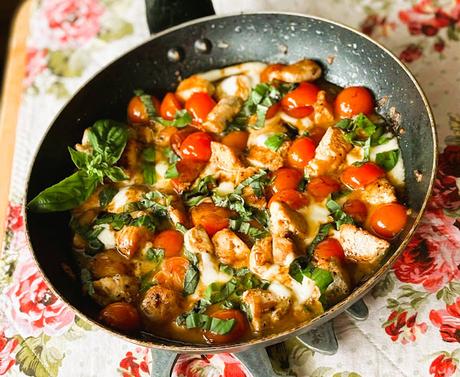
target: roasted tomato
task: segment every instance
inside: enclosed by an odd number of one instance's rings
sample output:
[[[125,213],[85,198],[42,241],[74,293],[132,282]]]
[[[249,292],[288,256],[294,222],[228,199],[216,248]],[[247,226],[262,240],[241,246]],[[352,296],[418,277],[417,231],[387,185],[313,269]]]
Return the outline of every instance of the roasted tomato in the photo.
[[[190,126],[188,126],[184,128],[179,130],[171,135],[170,140],[170,145],[174,152],[180,156],[181,154],[181,146],[183,142],[187,137],[188,136],[193,133],[198,132],[198,129],[195,128]]]
[[[239,153],[243,152],[246,147],[249,134],[247,131],[233,131],[223,137],[221,142],[225,145],[232,148],[233,149],[238,153]]]
[[[278,102],[268,108],[266,115],[266,119],[270,119],[274,117],[278,112],[281,108],[281,104]]]
[[[343,204],[342,208],[344,212],[353,218],[356,222],[361,224],[365,222],[367,217],[367,208],[365,204],[365,203],[360,200],[356,199],[349,199]]]
[[[180,154],[182,158],[191,160],[200,161],[208,161],[211,156],[211,145],[212,137],[210,133],[204,132],[196,132],[187,136],[181,145],[180,150]]]
[[[316,146],[314,142],[311,138],[306,137],[302,137],[295,140],[290,147],[288,151],[288,165],[294,168],[303,170],[307,166],[308,162],[314,158]]]
[[[161,103],[160,110],[160,114],[163,118],[168,120],[172,120],[175,118],[176,112],[182,109],[182,106],[177,98],[174,93],[170,92],[164,96],[164,97]]]
[[[384,170],[377,165],[371,162],[367,162],[360,166],[350,166],[345,169],[342,173],[340,178],[343,183],[353,189],[357,189],[362,188],[375,181],[379,178],[385,175]]]
[[[216,103],[213,99],[208,93],[202,92],[196,92],[186,101],[185,106],[188,112],[192,115],[194,122],[198,123],[198,124],[202,123],[206,120],[208,113],[215,107]]]
[[[123,331],[128,332],[135,331],[141,327],[141,321],[140,316],[136,308],[131,304],[124,302],[116,302],[108,305],[101,310],[99,315],[99,319],[110,327]]]
[[[234,319],[235,322],[232,328],[227,334],[219,335],[214,333],[210,331],[206,331],[204,335],[207,341],[211,343],[218,343],[218,344],[234,342],[241,338],[247,332],[248,328],[248,324],[247,320],[245,316],[240,310],[230,309],[226,309],[224,310],[220,310],[210,315],[211,317],[226,320]]]
[[[199,176],[204,167],[206,163],[205,162],[185,159],[181,159],[176,164],[176,168],[178,172],[178,177],[172,179],[172,182],[177,192],[181,192],[191,183]]]
[[[335,114],[341,118],[350,118],[361,113],[368,115],[372,114],[375,106],[373,97],[371,93],[368,89],[364,87],[357,86],[355,87],[349,87],[344,89],[340,92],[336,98],[335,103]]]
[[[166,288],[174,290],[178,292],[182,292],[184,288],[185,275],[189,267],[190,262],[186,258],[177,256],[176,257],[166,258],[163,263],[161,269],[154,277],[154,278],[158,284]]]
[[[308,204],[308,200],[305,195],[293,189],[286,189],[275,193],[272,197],[269,202],[269,207],[272,202],[276,201],[283,202],[289,205],[291,208],[296,210],[301,208]]]
[[[307,190],[309,194],[313,196],[316,200],[320,201],[323,200],[331,194],[331,193],[339,191],[341,186],[339,182],[332,178],[327,176],[320,176],[314,178],[308,183]]]
[[[371,215],[369,221],[371,229],[378,235],[385,238],[393,238],[405,227],[407,220],[407,211],[406,207],[398,203],[392,203],[388,204],[384,204],[378,207]]]
[[[202,203],[197,206],[192,208],[191,212],[192,220],[194,226],[202,226],[211,238],[216,232],[229,227],[229,219],[232,213],[231,211],[227,209],[222,207],[218,207],[211,203]]]
[[[154,239],[153,243],[153,247],[163,249],[165,253],[165,257],[169,257],[178,256],[182,250],[183,244],[183,237],[182,233],[178,231],[173,229],[168,229],[170,230],[165,230],[157,234]]]
[[[273,192],[278,192],[287,189],[292,189],[297,190],[298,187],[302,179],[302,174],[299,170],[291,168],[279,168],[274,174],[274,176],[272,188]]]
[[[315,247],[314,254],[317,259],[321,259],[328,260],[332,258],[336,258],[340,260],[344,260],[345,258],[344,251],[339,241],[333,238],[327,238],[321,242]]]
[[[309,82],[305,82],[300,84],[297,88],[285,95],[281,101],[281,105],[284,112],[291,116],[295,118],[303,118],[307,116],[312,113],[314,109],[313,106],[317,99],[317,95],[320,89],[315,85]]]
[[[149,121],[149,116],[146,108],[140,97],[141,96],[133,96],[129,103],[127,112],[128,114],[128,118],[131,123],[145,123]],[[159,112],[160,108],[160,103],[158,99],[154,96],[150,96],[151,100],[156,112]]]

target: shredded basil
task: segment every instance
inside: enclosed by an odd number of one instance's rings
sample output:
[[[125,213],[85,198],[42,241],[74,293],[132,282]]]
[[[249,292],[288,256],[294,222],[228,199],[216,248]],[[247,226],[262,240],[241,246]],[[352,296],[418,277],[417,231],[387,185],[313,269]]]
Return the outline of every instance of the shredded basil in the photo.
[[[314,250],[318,244],[326,238],[327,238],[331,228],[332,228],[332,224],[330,223],[326,223],[328,224],[322,224],[319,229],[318,232],[315,237],[312,241],[307,250],[307,255],[309,256],[313,255]]]
[[[334,219],[336,229],[338,230],[342,224],[353,224],[354,222],[352,218],[343,211],[341,207],[337,202],[332,199],[329,199],[326,204],[326,206],[330,212]]]
[[[146,259],[147,259],[154,262],[159,263],[164,259],[165,254],[165,250],[162,248],[153,248],[153,247],[146,250],[145,255]]]
[[[195,328],[199,328],[203,330],[211,332],[218,335],[224,335],[230,332],[233,328],[235,324],[235,319],[220,319],[209,316],[205,314],[195,313],[190,313],[185,319],[185,326],[189,329]]]
[[[178,172],[176,163],[174,163],[170,165],[166,171],[165,176],[166,179],[170,179],[179,177],[179,172]]]
[[[264,193],[265,187],[270,181],[268,176],[268,172],[265,170],[260,170],[259,172],[251,176],[244,180],[235,188],[234,193],[238,195],[242,194],[244,188],[249,186],[253,189],[254,193],[257,197],[262,197]]]
[[[82,283],[83,289],[89,296],[93,296],[95,293],[91,274],[89,270],[85,268],[82,268],[80,272],[80,276]]]
[[[333,277],[331,272],[324,269],[313,266],[306,257],[299,257],[294,260],[290,265],[289,272],[290,276],[301,284],[305,276],[306,277],[312,279],[316,284],[320,290],[322,294],[333,281]]]
[[[140,277],[140,286],[139,290],[141,294],[143,294],[148,291],[151,287],[155,285],[156,283],[153,279],[154,274],[154,270],[151,270]]]
[[[229,228],[240,233],[246,234],[252,238],[256,239],[265,237],[267,235],[267,231],[263,229],[260,229],[256,227],[252,226],[250,222],[244,221],[240,218],[241,219],[230,219],[229,222]]]
[[[399,159],[399,153],[400,153],[399,149],[395,149],[393,150],[382,152],[377,154],[375,162],[380,166],[386,171],[389,171],[393,169],[396,165]]]
[[[152,185],[156,182],[155,159],[155,155],[156,155],[154,147],[148,147],[143,150],[142,155],[142,164],[144,183]]]
[[[281,146],[287,138],[286,134],[280,133],[279,134],[275,134],[270,136],[265,140],[264,145],[268,148],[276,152]]]
[[[185,296],[193,294],[195,291],[199,281],[200,272],[197,266],[198,262],[196,257],[194,254],[193,257],[188,259],[190,262],[184,278],[184,284],[183,295]],[[189,257],[192,255],[188,255]]]
[[[183,195],[184,204],[189,207],[195,206],[201,203],[202,200],[212,195],[212,190],[216,184],[216,179],[212,176],[207,176],[200,179],[192,186],[190,190],[184,192]]]
[[[134,219],[133,220],[130,225],[132,226],[145,227],[149,229],[150,231],[154,232],[156,228],[156,223],[155,219],[151,216],[147,215],[143,215]]]
[[[106,186],[100,191],[99,196],[99,202],[101,207],[104,208],[111,202],[114,196],[118,193],[118,189],[116,187],[112,186]]]
[[[190,124],[192,121],[192,116],[187,112],[188,111],[184,109],[182,110],[178,110],[175,115],[175,118],[172,120],[166,120],[160,117],[155,117],[155,121],[165,126],[170,126],[178,128],[183,128]]]
[[[107,214],[104,214],[98,217],[94,222],[95,225],[106,224],[110,224],[111,228],[117,231],[121,230],[125,225],[130,225],[133,220],[129,213],[111,213]]]
[[[180,157],[174,152],[172,148],[168,147],[163,150],[164,157],[165,156],[168,161],[169,164],[173,164],[179,161]]]
[[[145,94],[144,90],[139,89],[134,91],[134,94],[139,97],[146,110],[149,119],[152,120],[156,117],[157,113],[152,101],[152,96]]]
[[[206,289],[204,294],[204,298],[212,304],[218,303],[223,301],[230,297],[235,291],[237,287],[237,283],[235,279],[232,279],[226,283],[215,282],[210,284]]]
[[[176,229],[182,233],[183,234],[185,234],[187,231],[188,230],[183,224],[179,223],[175,223],[175,225]]]

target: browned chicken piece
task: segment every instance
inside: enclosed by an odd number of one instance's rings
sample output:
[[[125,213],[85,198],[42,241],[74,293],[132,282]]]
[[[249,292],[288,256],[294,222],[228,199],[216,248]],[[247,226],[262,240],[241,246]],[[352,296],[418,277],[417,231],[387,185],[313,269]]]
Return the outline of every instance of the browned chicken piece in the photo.
[[[121,275],[130,275],[130,269],[125,258],[119,254],[116,250],[112,249],[103,251],[95,255],[89,264],[89,269],[95,279],[114,276],[118,274]]]
[[[332,107],[327,101],[326,97],[326,93],[324,90],[320,90],[317,95],[317,99],[313,106],[314,108],[314,122],[316,125],[325,127],[333,124],[335,120]]]
[[[305,240],[308,234],[308,226],[306,221],[302,215],[289,207],[286,203],[275,201],[270,204],[269,212],[270,210],[270,229],[273,237],[287,237],[292,236],[298,245],[302,247],[305,246]]]
[[[131,203],[137,202],[143,199],[143,197],[146,192],[146,188],[141,186],[130,186],[128,187],[121,188],[108,205],[106,211],[110,213],[122,213],[127,211],[127,206]]]
[[[208,235],[205,230],[201,226],[197,226],[190,229],[184,234],[184,246],[186,250],[192,253],[197,254],[202,252],[212,254],[214,253],[214,247]]]
[[[155,140],[155,136],[154,131],[151,127],[142,125],[137,125],[133,128],[135,128],[135,135],[136,139],[144,144],[153,144]]]
[[[334,304],[340,301],[344,298],[350,294],[351,287],[351,283],[348,271],[342,266],[341,262],[334,258],[328,260],[321,259],[317,261],[317,267],[324,269],[331,272],[333,276],[333,281],[328,287],[324,293],[328,304]]]
[[[200,177],[205,177],[209,175],[213,176],[217,179],[223,179],[228,181],[232,181],[238,169],[243,168],[243,165],[238,157],[236,152],[231,148],[221,143],[217,142],[211,142],[211,157],[208,163],[202,172],[201,171]]]
[[[247,311],[250,324],[254,331],[259,333],[264,332],[264,330],[272,328],[287,312],[290,306],[290,301],[285,298],[278,298],[273,293],[259,289],[251,289],[244,292],[242,296],[242,301]]]
[[[248,267],[250,249],[248,247],[235,233],[228,229],[224,229],[217,232],[212,238],[212,242],[214,246],[214,252],[220,262],[237,268]]]
[[[162,147],[170,147],[171,143],[171,137],[179,130],[175,127],[171,126],[164,126],[158,123],[155,123],[155,130],[154,141],[155,145]]]
[[[213,95],[215,89],[212,83],[205,79],[198,76],[194,75],[187,78],[180,82],[176,90],[176,96],[183,102],[187,101],[191,97],[193,93],[200,92],[204,92],[210,94],[208,95]]]
[[[242,107],[243,101],[239,97],[233,96],[229,96],[221,99],[219,101],[213,109],[209,113],[206,120],[202,125],[205,131],[216,133],[220,133],[224,131],[228,122],[234,118],[238,113]]]
[[[339,240],[344,250],[346,258],[354,262],[367,263],[376,263],[381,260],[390,245],[388,241],[379,238],[366,231],[351,224],[342,224],[339,230]]]
[[[362,200],[372,205],[377,205],[391,203],[396,202],[397,200],[395,192],[395,188],[391,184],[385,177],[382,177],[367,185],[362,192],[361,196]]]
[[[271,71],[268,75],[268,81],[279,80],[285,82],[294,83],[298,83],[306,81],[313,81],[317,79],[321,76],[322,69],[315,61],[304,59],[297,62],[280,68],[276,70]]]
[[[116,233],[116,247],[119,252],[128,258],[132,258],[145,244],[148,240],[153,239],[153,235],[150,230],[143,226],[124,226],[121,230]]]
[[[94,293],[92,297],[97,303],[103,306],[108,305],[109,303],[121,301],[130,302],[136,301],[139,289],[139,282],[137,278],[126,275],[120,275],[116,275],[102,278],[93,282]]]
[[[272,237],[267,237],[256,240],[250,252],[249,263],[249,267],[252,272],[258,274],[262,273],[266,266],[273,264],[272,243]]]
[[[258,197],[254,192],[253,188],[247,185],[242,191],[242,196],[247,204],[254,207],[261,209],[265,209],[267,202],[265,196]],[[249,167],[238,170],[236,176],[235,187],[248,178],[259,172],[261,169],[253,167]]]
[[[291,144],[289,141],[285,141],[276,152],[268,148],[255,145],[249,148],[249,152],[246,158],[247,162],[251,165],[255,167],[260,168],[267,169],[271,171],[276,171],[284,165],[284,158]]]
[[[306,169],[309,176],[311,177],[333,173],[345,159],[347,154],[353,146],[345,140],[343,132],[339,128],[329,127],[316,148],[314,159],[309,162]]]
[[[169,206],[167,208],[169,216],[174,225],[180,224],[183,225],[188,228],[190,225],[190,220],[183,203],[180,197],[176,196],[171,202]]]
[[[274,236],[273,239],[272,246],[273,262],[278,265],[283,266],[289,266],[292,261],[298,256],[296,251],[296,247],[294,243],[291,239],[283,237]]]
[[[181,297],[177,292],[159,285],[155,285],[148,290],[140,304],[140,308],[142,312],[150,321],[160,323],[170,321],[180,313],[181,309]]]
[[[249,97],[251,90],[251,81],[249,77],[245,75],[233,75],[224,79],[217,84],[216,91],[216,96],[221,99],[227,96],[236,96],[240,98],[244,101]]]

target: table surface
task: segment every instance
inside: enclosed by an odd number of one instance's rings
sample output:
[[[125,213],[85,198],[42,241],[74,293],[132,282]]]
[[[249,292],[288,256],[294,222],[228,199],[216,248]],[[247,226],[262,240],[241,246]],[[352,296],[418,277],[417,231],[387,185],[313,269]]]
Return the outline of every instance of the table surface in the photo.
[[[235,0],[231,1],[215,0],[217,14],[240,11],[267,10],[293,11],[323,16],[359,29],[381,42],[400,57],[415,75],[426,92],[435,114],[440,142],[440,163],[433,196],[417,233],[391,271],[365,299],[370,309],[369,320],[359,323],[344,315],[334,320],[340,348],[335,356],[316,354],[293,339],[268,350],[276,370],[285,375],[326,377],[355,376],[460,376],[460,234],[458,216],[460,212],[460,106],[460,1],[324,0],[320,2],[255,0]],[[0,375],[23,376],[147,376],[154,365],[147,350],[113,337],[83,321],[50,292],[32,259],[25,240],[22,202],[26,172],[43,132],[59,109],[81,84],[100,68],[148,37],[142,0],[32,0],[29,20],[25,74],[20,92],[21,98],[18,112],[13,101],[6,101],[4,110],[10,113],[10,131],[2,134],[2,147],[15,145],[5,232],[5,243],[0,260]],[[232,355],[183,356],[173,372],[177,376],[245,376],[244,372]]]

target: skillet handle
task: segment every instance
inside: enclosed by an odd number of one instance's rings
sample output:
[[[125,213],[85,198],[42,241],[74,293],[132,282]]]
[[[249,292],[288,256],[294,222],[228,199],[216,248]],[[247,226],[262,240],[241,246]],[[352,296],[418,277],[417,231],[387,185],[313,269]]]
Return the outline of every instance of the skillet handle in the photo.
[[[170,377],[172,372],[173,367],[179,355],[177,353],[151,348],[152,360],[152,366],[151,377]]]
[[[145,0],[147,21],[150,32],[152,34],[187,21],[207,16],[214,15],[215,13],[211,0]]]

